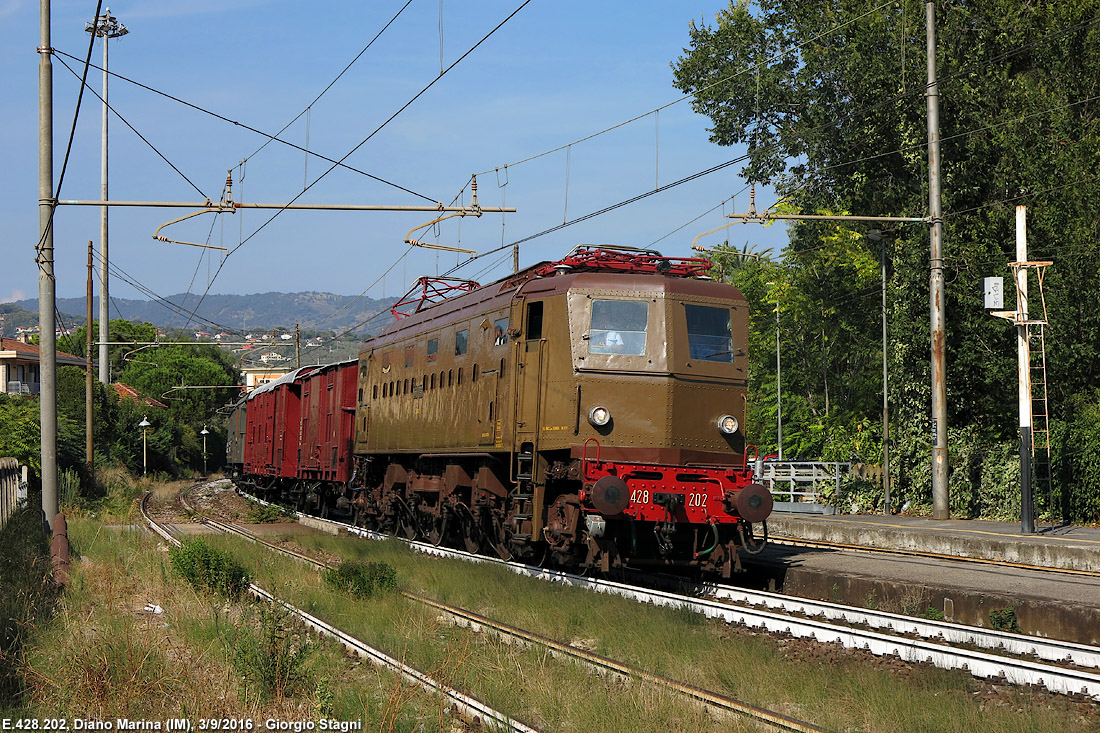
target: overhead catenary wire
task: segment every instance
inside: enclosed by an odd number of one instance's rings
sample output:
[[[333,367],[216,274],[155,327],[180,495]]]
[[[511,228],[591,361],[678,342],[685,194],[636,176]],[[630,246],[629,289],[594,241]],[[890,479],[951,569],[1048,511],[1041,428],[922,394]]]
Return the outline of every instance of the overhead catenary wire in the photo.
[[[299,113],[250,155],[246,156],[243,160],[246,161],[254,157],[305,114],[338,82],[378,39],[398,18],[414,0],[408,0],[359,52],[313,100]],[[308,160],[308,149],[306,152]]]
[[[104,101],[101,95],[89,86],[88,90],[98,99],[143,142],[202,197],[208,199],[209,197],[187,176],[108,102]],[[64,59],[59,57],[58,61],[78,80],[82,77],[66,63]]]
[[[112,71],[107,71],[108,75],[136,86],[237,127],[267,138],[272,142],[277,142],[327,162],[334,163],[339,167],[364,176],[432,203],[438,200],[391,181],[365,171],[335,160],[317,152],[312,152],[297,144],[280,138],[241,122],[212,111]],[[52,53],[75,60],[80,59],[55,48]],[[103,70],[91,63],[89,68]]]
[[[695,94],[689,94],[674,100],[573,141],[501,166],[483,171],[475,175],[485,175],[501,168],[514,167],[560,151],[572,146],[606,134],[656,113],[694,98]],[[812,43],[868,16],[898,1],[899,0],[889,0],[856,17],[819,34],[798,45],[782,51],[768,59],[731,75],[715,81],[697,91],[702,91],[727,82],[762,65],[776,60],[792,52],[797,51]]]
[[[57,183],[53,188],[53,196],[55,201],[59,198],[64,181],[71,153],[83,97],[84,90],[87,86],[87,76],[91,67],[90,60],[93,51],[96,34],[90,34],[88,50],[83,62],[84,68],[81,85],[78,94],[60,174]],[[52,231],[53,222],[57,209],[55,205],[50,207],[49,217],[41,233],[40,238],[36,246],[36,262],[41,269],[43,265],[42,256],[42,251],[48,236]],[[102,7],[102,0],[97,0],[95,17],[99,18]],[[46,49],[43,51],[54,55],[59,53],[54,49]],[[70,57],[74,60],[79,61],[77,57]],[[49,277],[54,277],[52,270]]]
[[[487,33],[450,65],[445,69],[341,158],[289,201],[285,206],[290,206],[316,184],[339,166],[425,93],[442,78],[472,53],[532,1],[525,0],[521,4]],[[224,267],[230,256],[236,252],[279,216],[286,209],[285,207],[278,210],[262,224],[230,250],[223,259],[195,308],[200,307],[210,288]]]

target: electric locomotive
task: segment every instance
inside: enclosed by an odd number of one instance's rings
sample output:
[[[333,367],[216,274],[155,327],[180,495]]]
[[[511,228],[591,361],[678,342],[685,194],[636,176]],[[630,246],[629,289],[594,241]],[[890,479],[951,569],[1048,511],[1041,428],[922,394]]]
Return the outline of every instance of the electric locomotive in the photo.
[[[319,502],[347,510],[358,525],[531,562],[547,559],[563,567],[682,566],[727,576],[741,568],[738,550],[760,551],[753,527],[764,527],[773,505],[768,489],[752,481],[753,448],[745,443],[743,430],[747,382],[747,305],[736,288],[709,279],[707,259],[663,257],[656,252],[623,247],[581,246],[559,262],[542,263],[485,286],[446,278],[424,278],[392,309],[396,319],[381,335],[364,342],[358,362],[353,435],[354,472],[345,485],[332,484]]]

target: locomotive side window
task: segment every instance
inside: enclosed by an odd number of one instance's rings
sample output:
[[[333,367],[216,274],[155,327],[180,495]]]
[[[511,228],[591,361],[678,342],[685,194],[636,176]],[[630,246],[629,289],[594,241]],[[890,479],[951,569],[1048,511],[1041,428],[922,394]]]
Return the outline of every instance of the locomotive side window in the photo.
[[[646,348],[648,304],[643,301],[611,300],[593,300],[590,332],[589,337],[589,354],[611,354],[644,355]]]
[[[688,336],[689,358],[709,361],[733,363],[734,352],[730,321],[730,312],[728,308],[711,307],[685,304]]]
[[[415,362],[415,346],[410,345],[405,348],[405,367],[409,368],[413,366]]]
[[[508,343],[508,319],[506,318],[495,320],[494,325],[494,345],[504,345]]]
[[[456,332],[455,343],[455,355],[458,356],[466,354],[468,349],[468,329],[464,329]]]
[[[428,363],[437,361],[439,340],[438,338],[432,338],[427,341],[427,359]]]

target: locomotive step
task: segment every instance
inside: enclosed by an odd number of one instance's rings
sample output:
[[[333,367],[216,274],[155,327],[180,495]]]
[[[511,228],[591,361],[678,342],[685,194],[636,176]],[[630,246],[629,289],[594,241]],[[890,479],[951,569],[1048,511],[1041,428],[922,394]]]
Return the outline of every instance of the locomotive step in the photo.
[[[515,514],[510,517],[510,519],[515,520],[523,521],[524,520],[530,520],[532,516],[531,514]]]
[[[517,481],[527,481],[531,480],[532,476],[530,473],[520,473],[516,475]]]
[[[516,535],[511,535],[510,542],[520,543],[522,542],[526,542],[530,540],[530,535],[522,534],[518,534]]]

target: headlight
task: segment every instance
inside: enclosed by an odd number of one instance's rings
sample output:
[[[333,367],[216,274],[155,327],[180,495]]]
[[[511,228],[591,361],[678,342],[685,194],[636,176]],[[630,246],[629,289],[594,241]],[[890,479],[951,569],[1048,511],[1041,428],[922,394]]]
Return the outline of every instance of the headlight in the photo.
[[[717,420],[718,431],[726,435],[732,435],[738,430],[738,422],[736,418],[730,415],[724,415]]]
[[[591,424],[597,427],[601,427],[605,426],[610,422],[611,418],[610,412],[607,408],[600,406],[596,406],[589,412],[588,417]]]

